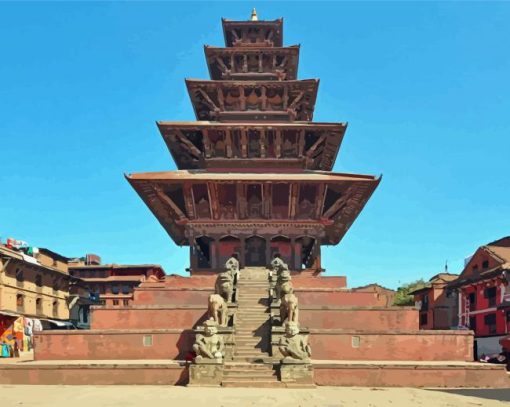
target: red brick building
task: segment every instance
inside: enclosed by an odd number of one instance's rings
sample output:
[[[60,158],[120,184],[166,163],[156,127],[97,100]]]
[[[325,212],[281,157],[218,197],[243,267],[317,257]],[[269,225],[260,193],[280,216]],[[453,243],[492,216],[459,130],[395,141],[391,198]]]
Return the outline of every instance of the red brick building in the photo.
[[[72,276],[80,278],[91,292],[99,296],[100,303],[112,306],[127,306],[131,304],[133,297],[134,288],[139,286],[143,282],[149,280],[157,281],[163,278],[165,274],[161,266],[152,264],[142,265],[119,265],[115,264],[91,265],[83,265],[69,266],[69,272]]]
[[[508,333],[510,318],[510,293],[507,293],[508,277],[510,270],[510,236],[479,247],[466,264],[462,272],[457,280],[449,284],[449,289],[454,289],[458,292],[459,324],[468,327],[475,332],[477,355],[500,352],[499,340]]]
[[[424,287],[414,290],[410,294],[414,295],[415,304],[419,310],[419,323],[420,329],[450,329],[458,326],[458,303],[455,295],[451,291],[447,289],[449,283],[456,280],[458,276],[457,274],[443,273],[439,273],[431,278]]]

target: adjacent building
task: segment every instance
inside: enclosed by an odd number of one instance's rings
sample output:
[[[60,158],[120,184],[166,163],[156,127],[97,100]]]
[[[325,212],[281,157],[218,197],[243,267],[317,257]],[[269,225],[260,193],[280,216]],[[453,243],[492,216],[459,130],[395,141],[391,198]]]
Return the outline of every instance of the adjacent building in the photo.
[[[479,247],[474,254],[467,262],[458,279],[448,284],[448,288],[458,293],[458,317],[460,325],[467,327],[475,332],[477,355],[496,353],[501,350],[499,340],[509,332],[510,312],[510,295],[507,288],[509,280],[510,266],[510,236],[498,240]]]
[[[414,296],[416,306],[419,310],[419,323],[420,329],[449,329],[458,327],[458,302],[455,293],[448,289],[448,284],[458,278],[458,274],[444,273],[440,273],[432,277],[423,287],[409,293]]]
[[[150,264],[144,265],[93,264],[86,264],[80,261],[70,263],[69,271],[70,275],[81,280],[84,287],[92,293],[93,297],[98,298],[100,304],[110,306],[128,306],[132,303],[134,289],[143,282],[149,280],[157,281],[163,278],[165,274],[163,268],[159,265]]]

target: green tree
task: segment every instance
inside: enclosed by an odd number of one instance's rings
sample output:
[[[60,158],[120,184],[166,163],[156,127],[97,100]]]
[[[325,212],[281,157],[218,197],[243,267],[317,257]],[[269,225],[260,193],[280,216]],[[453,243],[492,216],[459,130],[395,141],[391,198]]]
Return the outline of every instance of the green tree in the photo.
[[[401,285],[403,286],[398,287],[397,292],[394,298],[394,305],[401,306],[410,306],[414,305],[414,296],[409,294],[411,292],[418,289],[425,287],[426,283],[422,278],[413,282],[408,283]]]

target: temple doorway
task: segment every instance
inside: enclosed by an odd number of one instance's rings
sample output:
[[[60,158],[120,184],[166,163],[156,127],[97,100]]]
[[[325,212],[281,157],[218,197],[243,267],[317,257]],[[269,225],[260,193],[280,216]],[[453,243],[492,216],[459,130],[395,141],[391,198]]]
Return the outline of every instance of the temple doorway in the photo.
[[[267,265],[266,252],[266,240],[261,237],[257,236],[253,236],[247,239],[246,238],[245,251],[245,265],[249,267],[264,267]]]

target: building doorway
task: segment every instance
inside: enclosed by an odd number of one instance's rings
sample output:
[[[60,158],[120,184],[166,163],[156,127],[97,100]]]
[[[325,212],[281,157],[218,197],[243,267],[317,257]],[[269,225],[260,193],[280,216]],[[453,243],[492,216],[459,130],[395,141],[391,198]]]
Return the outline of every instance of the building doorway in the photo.
[[[264,238],[257,236],[253,236],[247,239],[246,238],[245,251],[245,265],[249,267],[263,267],[267,266],[266,251],[266,241]]]

